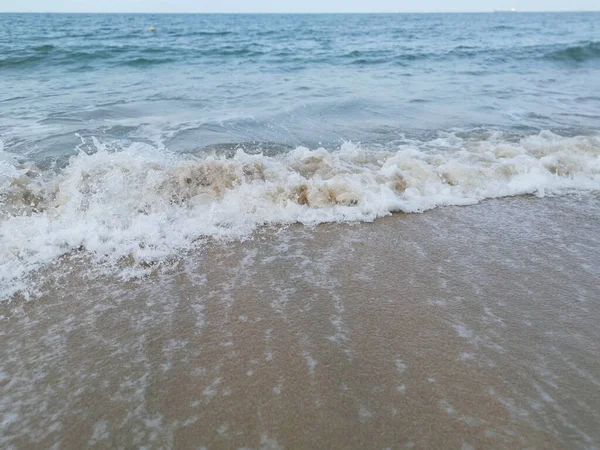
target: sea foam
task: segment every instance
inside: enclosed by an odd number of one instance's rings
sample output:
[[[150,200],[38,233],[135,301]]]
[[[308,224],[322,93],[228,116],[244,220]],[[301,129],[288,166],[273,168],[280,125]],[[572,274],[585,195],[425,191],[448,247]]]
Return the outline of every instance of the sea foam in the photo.
[[[260,226],[299,223],[312,226],[324,222],[370,221],[395,212],[415,213],[446,205],[470,205],[485,199],[530,194],[540,196],[576,191],[595,191],[600,189],[600,138],[596,136],[563,137],[548,131],[532,136],[511,140],[498,131],[483,139],[467,139],[451,133],[435,140],[399,146],[393,151],[375,151],[348,143],[335,150],[299,148],[276,156],[250,155],[239,149],[231,158],[208,153],[200,156],[175,154],[141,143],[117,150],[94,140],[97,151],[75,155],[61,170],[42,172],[32,165],[19,164],[7,152],[0,152],[0,298],[7,299],[19,292],[25,297],[34,296],[36,271],[68,253],[83,252],[105,270],[117,270],[127,261],[128,274],[143,274],[149,265],[156,265],[202,244],[204,239],[245,239]]]

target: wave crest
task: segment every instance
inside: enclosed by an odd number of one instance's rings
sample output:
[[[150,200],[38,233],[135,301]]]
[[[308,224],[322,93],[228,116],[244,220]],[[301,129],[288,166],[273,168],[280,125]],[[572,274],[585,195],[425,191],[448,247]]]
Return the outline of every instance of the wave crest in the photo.
[[[571,61],[582,62],[600,58],[600,42],[595,41],[585,44],[576,46],[572,46],[556,51],[549,53],[547,57],[554,60],[563,61]]]
[[[0,273],[1,298],[30,290],[28,278],[35,270],[69,252],[83,250],[98,261],[112,267],[124,259],[141,268],[174,256],[195,246],[204,238],[242,239],[262,225],[299,223],[313,225],[325,222],[370,221],[397,211],[412,213],[446,205],[470,205],[484,199],[527,194],[541,195],[576,190],[600,190],[600,137],[562,137],[550,132],[515,140],[496,132],[485,139],[470,139],[448,134],[432,141],[404,145],[393,151],[372,151],[346,143],[338,150],[298,148],[275,156],[251,155],[239,150],[230,158],[213,154],[196,157],[173,154],[139,144],[114,152],[95,140],[98,151],[92,154],[80,153],[58,172],[42,173],[33,166],[18,165],[7,156],[0,160]]]

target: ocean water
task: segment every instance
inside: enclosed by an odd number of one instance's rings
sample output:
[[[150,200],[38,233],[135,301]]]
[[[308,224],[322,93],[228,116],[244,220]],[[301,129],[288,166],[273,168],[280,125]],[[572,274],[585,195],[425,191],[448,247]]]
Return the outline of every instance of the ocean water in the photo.
[[[160,264],[202,244],[206,238],[245,239],[262,226],[372,220],[396,212],[421,212],[444,205],[469,205],[491,198],[529,194],[543,196],[600,189],[600,14],[594,13],[495,14],[327,15],[112,15],[4,14],[0,18],[0,294],[4,300],[19,293],[28,298],[35,294],[35,272],[66,254],[85,251],[110,270],[125,270],[127,276],[143,276],[149,265]]]
[[[491,448],[600,449],[600,53],[600,13],[369,15],[0,15],[0,448],[92,448],[309,449]]]

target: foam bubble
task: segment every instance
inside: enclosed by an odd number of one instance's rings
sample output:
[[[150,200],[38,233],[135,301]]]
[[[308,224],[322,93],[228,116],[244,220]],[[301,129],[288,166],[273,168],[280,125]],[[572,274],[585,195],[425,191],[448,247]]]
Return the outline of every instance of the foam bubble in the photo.
[[[299,148],[277,156],[249,155],[240,150],[229,158],[213,154],[200,157],[180,155],[139,143],[114,152],[95,140],[97,151],[92,154],[81,152],[59,171],[42,173],[32,165],[19,165],[5,151],[0,153],[0,297],[7,298],[19,291],[26,295],[35,292],[30,279],[35,271],[65,254],[80,250],[110,270],[122,270],[123,276],[136,276],[147,272],[148,266],[168,259],[199,245],[204,238],[243,239],[261,225],[299,223],[311,225],[327,222],[370,221],[395,211],[411,213],[446,205],[470,205],[485,199],[528,194],[543,195],[572,191],[600,189],[600,138],[591,136],[561,137],[548,131],[515,141],[497,132],[484,139],[468,139],[451,134],[433,141],[401,146],[394,151],[372,151],[347,143],[337,150]]]

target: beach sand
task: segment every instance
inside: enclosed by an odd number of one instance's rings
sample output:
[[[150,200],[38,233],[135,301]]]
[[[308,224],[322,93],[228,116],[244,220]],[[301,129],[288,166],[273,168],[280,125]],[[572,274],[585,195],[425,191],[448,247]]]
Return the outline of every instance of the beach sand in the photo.
[[[16,300],[0,305],[0,447],[5,448],[102,448],[263,449],[506,448],[597,448],[600,444],[600,204],[597,194],[543,199],[525,197],[487,201],[474,206],[441,208],[421,214],[398,214],[369,223],[264,229],[245,242],[210,243],[172,263],[172,267],[135,282],[94,274],[83,256],[66,258],[38,275],[44,279],[41,297],[31,301]]]

